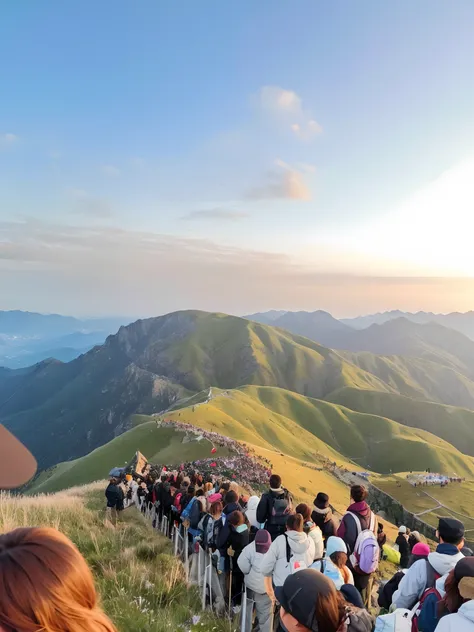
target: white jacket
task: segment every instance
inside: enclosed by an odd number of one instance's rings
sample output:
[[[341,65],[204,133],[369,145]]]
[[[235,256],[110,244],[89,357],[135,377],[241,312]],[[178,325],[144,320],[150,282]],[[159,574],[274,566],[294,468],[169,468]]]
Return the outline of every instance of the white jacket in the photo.
[[[436,632],[474,632],[474,600],[470,600],[462,605],[459,609],[457,613],[444,616],[440,620],[436,628]]]
[[[251,527],[258,529],[260,529],[260,523],[257,522],[256,515],[257,508],[260,501],[259,496],[251,496],[248,501],[246,510],[245,511],[246,516],[249,522]]]
[[[264,575],[261,571],[262,562],[265,556],[263,553],[257,553],[255,544],[253,541],[243,549],[238,559],[237,563],[245,578],[245,582],[246,586],[255,592],[261,594],[265,593]]]
[[[402,579],[397,590],[393,595],[392,604],[396,604],[396,608],[402,608],[411,609],[418,602],[426,588],[427,582],[427,565],[425,560],[418,560],[412,567],[407,570],[405,575]],[[445,577],[456,565],[458,561],[464,557],[461,551],[454,555],[450,555],[436,551],[429,554],[428,561],[438,574],[441,575],[441,579],[437,581],[437,587],[444,588],[444,583]],[[447,545],[440,545],[440,547]]]
[[[271,545],[262,562],[261,571],[264,576],[273,577],[273,583],[277,586],[282,586],[286,578],[291,572],[291,564],[297,561],[302,562],[309,568],[314,560],[314,542],[305,532],[288,531],[284,535],[278,536]],[[288,539],[291,553],[290,562],[287,561],[287,551],[285,535]]]
[[[313,525],[308,532],[308,536],[313,540],[315,547],[314,560],[319,560],[323,558],[324,552],[324,544],[321,530],[318,526],[313,523],[310,523]]]

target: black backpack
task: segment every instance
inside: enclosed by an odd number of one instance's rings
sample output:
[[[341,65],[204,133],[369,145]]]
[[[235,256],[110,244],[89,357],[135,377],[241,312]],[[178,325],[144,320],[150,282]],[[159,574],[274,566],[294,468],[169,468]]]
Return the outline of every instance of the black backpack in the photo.
[[[383,585],[380,586],[378,594],[378,605],[382,608],[389,610],[392,604],[393,595],[398,589],[399,584],[405,575],[402,571],[398,571],[398,572],[394,574],[390,580]]]
[[[284,490],[280,497],[273,499],[272,514],[269,522],[271,525],[275,525],[281,527],[285,526],[289,515],[290,515],[292,510],[291,503],[288,491]]]

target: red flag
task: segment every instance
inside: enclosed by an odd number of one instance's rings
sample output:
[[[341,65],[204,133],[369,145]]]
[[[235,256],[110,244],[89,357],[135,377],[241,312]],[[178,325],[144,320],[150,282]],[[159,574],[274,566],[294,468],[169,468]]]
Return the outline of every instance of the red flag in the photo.
[[[210,464],[211,467],[215,467],[218,465],[214,462]]]
[[[214,446],[211,450],[211,454],[215,454],[217,451],[217,450]]]

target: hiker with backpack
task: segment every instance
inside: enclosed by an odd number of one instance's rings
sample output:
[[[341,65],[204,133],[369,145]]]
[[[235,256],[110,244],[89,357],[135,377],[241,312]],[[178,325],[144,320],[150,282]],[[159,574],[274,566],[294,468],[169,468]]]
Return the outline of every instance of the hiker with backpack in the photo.
[[[270,476],[270,490],[263,494],[258,505],[256,515],[257,522],[264,525],[265,529],[269,531],[273,541],[285,532],[287,518],[292,512],[292,499],[288,491],[282,487],[281,477],[275,474]]]
[[[470,557],[466,557],[458,562],[453,571],[451,571],[445,583],[445,595],[439,608],[440,620],[436,628],[436,632],[474,632],[474,558]]]
[[[381,584],[379,588],[378,599],[378,605],[383,609],[388,611],[391,607],[394,593],[396,592],[400,583],[407,571],[407,569],[401,569],[394,574],[391,579],[386,582]],[[415,563],[420,560],[426,560],[430,553],[430,549],[428,545],[419,541],[413,548],[413,549],[408,566],[409,569]]]
[[[322,533],[324,545],[326,544],[328,538],[337,534],[338,524],[334,517],[332,509],[329,502],[329,496],[323,492],[319,492],[315,498],[311,518],[315,525],[319,527]]]
[[[261,571],[261,567],[264,556],[269,550],[271,543],[271,538],[268,531],[262,529],[257,531],[254,541],[247,545],[243,550],[238,560],[238,566],[244,575],[244,579],[247,590],[247,595],[249,599],[254,601],[256,616],[259,632],[273,632],[270,628],[271,624],[271,615],[273,607],[273,602],[268,595],[266,586],[265,577]]]
[[[243,550],[249,544],[249,531],[243,514],[240,510],[236,510],[229,515],[226,523],[228,536],[224,544],[221,540],[220,545],[226,549],[226,553],[229,558],[229,566],[231,570],[230,589],[231,601],[234,607],[241,605],[242,589],[244,576],[238,565],[238,561]]]
[[[395,543],[398,547],[398,550],[400,554],[400,566],[403,570],[408,567],[410,556],[410,550],[408,541],[407,528],[403,525],[399,527],[399,531]]]
[[[397,608],[412,609],[422,598],[427,589],[440,588],[443,592],[445,579],[449,573],[464,556],[460,551],[464,543],[464,525],[455,518],[440,518],[438,526],[437,535],[440,543],[435,551],[429,554],[427,560],[419,560],[410,567],[402,579],[397,590],[393,595],[393,603]]]
[[[225,496],[225,505],[221,516],[215,526],[216,547],[219,551],[221,557],[224,561],[224,570],[228,573],[230,565],[227,552],[230,527],[228,519],[233,512],[240,511],[240,506],[238,503],[238,496],[236,492],[230,489]]]
[[[264,576],[272,577],[274,586],[282,586],[287,576],[296,571],[303,568],[309,568],[314,560],[314,542],[304,531],[304,520],[302,514],[291,514],[287,519],[286,532],[275,539],[262,561],[261,570]]]
[[[372,575],[377,571],[380,554],[380,549],[376,538],[377,523],[376,516],[371,510],[366,501],[368,493],[366,488],[362,485],[353,485],[350,491],[351,503],[343,517],[337,533],[338,537],[343,539],[347,547],[347,552],[349,556],[348,565],[353,573],[355,586],[361,594],[366,607],[370,606],[370,598],[372,583]]]
[[[322,534],[320,528],[315,525],[311,518],[311,509],[307,504],[301,503],[296,508],[296,513],[300,513],[303,517],[304,523],[304,532],[313,540],[315,547],[315,560],[322,560],[324,553],[324,546]]]

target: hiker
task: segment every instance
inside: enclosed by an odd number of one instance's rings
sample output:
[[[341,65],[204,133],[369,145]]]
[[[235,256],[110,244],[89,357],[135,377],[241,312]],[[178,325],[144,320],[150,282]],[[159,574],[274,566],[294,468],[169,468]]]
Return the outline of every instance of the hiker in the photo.
[[[351,503],[343,517],[336,536],[342,538],[346,544],[349,557],[348,564],[353,573],[355,586],[361,593],[365,606],[369,606],[372,583],[372,576],[378,566],[380,552],[375,534],[377,521],[366,500],[368,493],[366,488],[362,485],[353,485],[350,490]],[[356,550],[356,544],[361,548]]]
[[[441,618],[436,627],[436,632],[474,632],[474,558],[467,557],[459,561],[453,571],[451,571],[445,583],[445,595],[439,609]],[[443,610],[446,614],[442,615]]]
[[[319,492],[315,498],[311,518],[315,525],[319,527],[322,533],[324,545],[326,545],[327,539],[332,536],[335,536],[337,532],[337,526],[329,501],[329,496],[323,492]]]
[[[209,512],[202,515],[198,527],[199,531],[202,533],[201,538],[204,551],[209,549],[214,550],[216,547],[216,538],[215,531],[216,523],[221,519],[223,508],[222,502],[216,501],[210,505]]]
[[[307,504],[301,503],[296,508],[296,513],[303,515],[304,525],[304,530],[313,541],[315,546],[314,560],[322,560],[324,553],[324,546],[322,534],[320,528],[315,525],[311,518],[311,509]]]
[[[255,536],[255,540],[244,548],[238,560],[238,565],[244,576],[248,599],[253,600],[255,604],[255,609],[259,632],[272,632],[270,629],[273,603],[267,593],[266,588],[265,578],[261,570],[261,566],[264,556],[269,550],[271,543],[271,537],[268,531],[262,529],[257,531]]]
[[[66,632],[77,632],[82,629],[91,632],[117,632],[115,627],[99,606],[92,573],[83,557],[69,539],[57,530],[50,528],[19,528],[0,536],[0,630],[7,632],[17,630],[23,632],[36,632],[40,630],[60,630]]]
[[[231,582],[230,587],[232,599],[232,603],[234,607],[240,606],[242,595],[242,587],[244,578],[243,574],[238,565],[238,561],[242,551],[249,544],[249,531],[245,521],[243,513],[238,509],[229,515],[226,524],[227,539],[224,543],[222,538],[219,541],[219,548],[224,548],[229,560],[229,569],[231,572]]]
[[[314,562],[314,542],[304,531],[304,523],[303,516],[299,513],[290,515],[287,519],[286,532],[282,535],[278,536],[272,543],[262,562],[261,569],[262,573],[267,577],[272,577],[274,586],[282,586],[287,576],[296,570],[302,568],[307,568]]]
[[[440,543],[435,551],[429,554],[427,561],[419,560],[410,567],[399,584],[398,590],[393,595],[393,603],[398,608],[411,609],[420,599],[426,589],[436,585],[443,589],[446,576],[464,556],[460,551],[464,544],[464,525],[459,521],[453,518],[440,518],[436,534]]]
[[[292,499],[288,491],[282,487],[281,477],[275,474],[270,477],[270,490],[263,494],[257,508],[256,517],[258,523],[264,524],[265,529],[269,531],[273,541],[279,536],[285,532],[287,518],[292,512]]]
[[[378,595],[378,604],[382,609],[389,610],[392,604],[393,596],[397,590],[400,583],[407,571],[407,569],[401,569],[394,574],[390,580],[380,585]],[[427,544],[419,542],[414,547],[410,559],[408,567],[409,569],[415,563],[420,560],[427,560],[430,550],[429,546]]]
[[[399,529],[398,535],[396,539],[395,543],[398,547],[400,555],[400,567],[403,569],[408,567],[410,554],[410,550],[408,542],[407,529],[403,524]]]
[[[316,562],[311,566],[317,570],[321,570],[325,576],[332,580],[337,590],[340,590],[343,585],[347,584],[354,585],[354,580],[352,572],[347,566],[347,548],[344,541],[336,536],[331,536],[328,540],[325,558],[320,562]]]
[[[215,526],[216,549],[219,549],[220,554],[224,561],[224,568],[227,573],[230,566],[227,552],[230,527],[228,521],[228,519],[233,512],[240,511],[240,506],[238,503],[238,496],[236,492],[230,489],[225,496],[225,505],[221,517]]]
[[[275,587],[275,595],[281,605],[279,632],[371,632],[373,628],[373,619],[369,613],[363,609],[356,608],[345,602],[341,594],[337,592],[332,581],[314,569],[306,569],[288,576],[283,586]]]
[[[382,559],[383,553],[383,548],[387,541],[387,537],[384,531],[384,527],[383,523],[379,522],[378,524],[377,535],[377,540],[380,550],[380,556]]]
[[[413,531],[409,534],[408,539],[408,544],[410,549],[410,553],[412,553],[414,547],[417,543],[422,542],[421,534],[417,531]]]
[[[115,526],[117,523],[118,515],[124,508],[124,496],[123,491],[119,485],[119,481],[115,477],[111,477],[105,492],[107,502],[106,511],[106,519]]]

